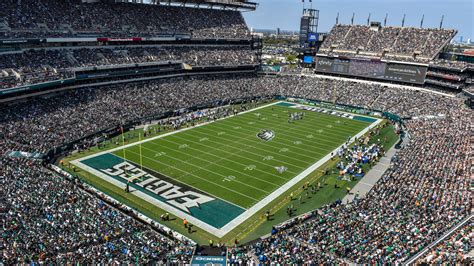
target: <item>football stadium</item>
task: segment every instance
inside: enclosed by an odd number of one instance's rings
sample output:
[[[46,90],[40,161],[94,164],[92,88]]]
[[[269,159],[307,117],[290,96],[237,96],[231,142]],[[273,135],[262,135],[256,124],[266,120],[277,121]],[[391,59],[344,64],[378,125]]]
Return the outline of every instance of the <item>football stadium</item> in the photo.
[[[368,16],[367,23],[356,24],[353,12],[349,23],[338,16],[327,31],[318,29],[325,10],[312,0],[289,4],[301,8],[297,31],[257,30],[249,26],[247,16],[269,6],[245,0],[1,0],[0,7],[0,157],[2,237],[2,265],[31,264],[286,265],[356,265],[361,264],[446,265],[469,265],[473,262],[474,218],[472,214],[474,61],[474,47],[468,42],[457,42],[460,27],[446,28],[443,15],[438,25],[424,25],[425,14],[419,26],[405,25],[405,15],[400,25],[387,23],[388,13],[380,22]]]

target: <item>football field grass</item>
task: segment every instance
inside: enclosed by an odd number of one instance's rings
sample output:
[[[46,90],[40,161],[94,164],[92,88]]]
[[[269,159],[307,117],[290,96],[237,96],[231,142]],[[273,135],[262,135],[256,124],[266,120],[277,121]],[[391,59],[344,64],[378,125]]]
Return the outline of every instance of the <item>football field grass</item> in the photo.
[[[352,137],[371,124],[370,123],[312,111],[304,111],[277,104],[179,132],[126,148],[114,151],[113,154],[143,168],[238,206],[244,209],[248,209],[322,158]],[[288,123],[289,113],[305,112],[303,119]],[[273,138],[266,141],[256,135],[265,129],[274,134]]]

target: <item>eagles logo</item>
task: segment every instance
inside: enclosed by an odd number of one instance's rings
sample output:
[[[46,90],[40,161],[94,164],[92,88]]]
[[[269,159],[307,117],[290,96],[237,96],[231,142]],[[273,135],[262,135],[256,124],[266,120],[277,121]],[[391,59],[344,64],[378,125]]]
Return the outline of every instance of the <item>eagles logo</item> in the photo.
[[[257,135],[257,137],[265,141],[269,141],[273,139],[275,135],[274,131],[266,129],[262,129]]]

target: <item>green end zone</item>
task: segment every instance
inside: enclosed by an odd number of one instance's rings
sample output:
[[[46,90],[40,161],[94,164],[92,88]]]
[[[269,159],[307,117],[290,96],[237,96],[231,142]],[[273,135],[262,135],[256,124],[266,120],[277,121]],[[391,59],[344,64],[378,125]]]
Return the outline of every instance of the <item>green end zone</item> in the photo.
[[[131,193],[164,210],[182,219],[186,219],[198,227],[220,238],[228,233],[299,182],[331,158],[331,154],[347,142],[351,142],[382,121],[369,117],[287,102],[278,102],[250,110],[231,117],[183,129],[85,157],[70,162],[115,186],[125,189],[128,182]]]

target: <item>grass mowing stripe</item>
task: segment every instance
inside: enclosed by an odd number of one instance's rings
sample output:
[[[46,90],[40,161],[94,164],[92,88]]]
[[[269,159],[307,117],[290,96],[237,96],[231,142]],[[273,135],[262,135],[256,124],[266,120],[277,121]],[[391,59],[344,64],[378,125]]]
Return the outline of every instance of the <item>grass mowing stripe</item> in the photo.
[[[248,192],[245,194],[237,191],[228,187],[223,186],[219,184],[203,178],[202,177],[192,173],[186,171],[182,169],[177,169],[184,173],[188,175],[190,175],[213,185],[220,187],[224,189],[235,193],[240,195],[241,196],[254,200],[254,202],[258,201],[258,199],[247,195],[249,191],[245,191]],[[164,164],[160,162],[147,156],[142,156],[143,158],[149,161],[151,161],[155,163],[159,163]],[[131,152],[137,156],[139,156],[139,154],[132,151]],[[150,167],[150,169],[153,169],[153,167]],[[194,182],[190,182],[191,184]],[[242,205],[236,204],[240,206]],[[146,164],[149,165],[151,164]],[[184,182],[187,183],[189,182]]]
[[[326,155],[335,148],[346,141],[348,132],[352,135],[358,132],[352,126],[365,128],[367,123],[334,116],[307,111],[304,119],[288,125],[285,115],[277,117],[271,107],[267,107],[254,112],[259,112],[266,120],[257,119],[253,112],[235,116],[206,125],[151,141],[143,144],[142,149],[148,158],[147,163],[155,170],[185,183],[191,182],[194,187],[214,195],[216,190],[212,184],[222,184],[232,175],[232,181],[224,185],[236,191],[248,195],[254,200],[246,199],[244,203],[235,192],[231,197],[233,202],[240,206],[252,206],[256,200],[264,197],[281,185]],[[274,140],[267,142],[262,141],[255,136],[261,129],[270,124],[277,135]],[[290,167],[280,175],[273,173],[275,167],[280,165]],[[200,184],[196,184],[196,175],[211,181]],[[138,155],[138,147],[134,146],[125,151]],[[285,109],[288,114],[288,107],[276,107],[277,112]],[[324,134],[315,132],[315,129],[325,129]],[[343,124],[335,122],[343,119],[348,122]],[[253,170],[248,172],[244,169],[251,166]],[[134,162],[139,161],[139,157],[133,156]],[[273,154],[267,162],[262,160]],[[159,159],[154,159],[155,154],[160,154]],[[223,192],[223,199],[230,199]],[[328,125],[335,127],[329,129]],[[307,137],[312,133],[312,138]]]
[[[295,125],[293,124],[290,129],[286,130],[279,130],[278,133],[279,131],[278,135],[282,135],[281,134],[285,135],[285,134],[281,132],[285,132],[292,131],[293,134],[296,130],[297,132],[300,126],[301,125]],[[363,125],[365,126],[361,128],[361,130],[367,126],[368,125]],[[211,127],[207,127],[207,129],[213,128]],[[351,135],[355,132],[351,131]],[[312,114],[310,115],[316,115],[316,113]],[[305,130],[306,133],[309,133],[307,132],[309,131]],[[322,141],[323,142],[325,142],[324,138]],[[294,133],[293,135],[289,135],[291,136],[295,135]],[[337,141],[339,142],[340,140],[338,139]],[[229,119],[229,121],[232,120],[232,119]],[[272,125],[275,124],[274,122]],[[320,145],[320,143],[317,144]],[[348,120],[350,119],[345,119]],[[223,124],[225,123],[220,123]],[[298,123],[301,124],[303,123]],[[232,117],[234,118],[236,117]],[[249,128],[248,130],[250,130]],[[256,132],[258,132],[257,130]],[[236,119],[233,119],[234,120]],[[326,153],[326,150],[325,151]]]
[[[304,157],[312,161],[316,155],[316,157],[325,155],[324,153],[309,151],[306,149],[300,148],[293,144],[293,143],[288,145],[282,143],[286,140],[283,138],[277,138],[277,135],[273,141],[269,142],[260,141],[258,146],[262,148],[257,148],[257,146],[253,146],[253,149],[257,149],[264,150],[268,152],[269,151],[263,148],[277,148],[279,153],[283,147],[289,149],[284,152],[293,154],[295,156]],[[239,143],[246,142],[244,143],[254,144],[254,140],[255,136],[248,137],[248,134],[247,137],[236,138]],[[216,133],[217,131],[206,129]],[[294,151],[292,150],[300,150],[300,152]],[[314,155],[305,155],[309,153]],[[275,132],[276,135],[279,132]],[[212,134],[209,135],[212,136]]]
[[[216,158],[220,160],[225,160],[231,163],[232,164],[237,164],[247,168],[248,164],[244,164],[239,162],[235,160],[230,160],[229,157],[234,156],[237,157],[239,152],[243,152],[245,150],[238,150],[233,153],[230,153],[230,156],[229,155],[225,156],[221,156],[205,151],[200,150],[190,147],[186,148],[198,151],[201,154],[206,154]],[[275,177],[282,179],[286,181],[287,179],[277,175],[269,173],[266,171],[259,170],[258,168],[254,170],[256,170],[265,174],[269,174]],[[165,141],[176,144],[180,144],[164,138],[163,141]],[[191,156],[192,160],[193,159],[199,158],[188,153],[187,156]],[[262,164],[261,162],[252,160],[252,163]],[[204,145],[202,144],[191,141],[191,143],[195,144]],[[273,169],[273,166],[267,164],[263,164],[265,165],[269,166]],[[213,150],[216,148],[212,148],[209,150]],[[243,173],[241,174],[248,175],[244,173]]]
[[[348,136],[353,133],[353,129],[349,131],[343,128],[347,128],[345,126],[338,129],[331,128],[327,128],[328,125],[330,125],[334,124],[334,122],[329,124],[327,123],[321,124],[319,120],[315,120],[318,122],[312,125],[317,126],[319,126],[323,128],[326,127],[326,129],[325,130],[330,132],[331,133],[348,133],[350,134],[346,136]],[[294,135],[297,135],[302,136],[298,134],[294,134],[294,132],[304,132],[303,135],[307,134],[309,132],[306,130],[300,130],[299,126],[302,122],[306,122],[305,120],[309,120],[311,119],[305,119],[292,124],[291,123],[292,130],[291,130]],[[358,125],[356,128],[361,130],[367,126],[367,124],[363,125],[358,123]],[[260,121],[259,124],[267,124],[274,127],[276,125],[273,123],[267,123]],[[328,136],[328,140],[324,139],[321,141],[326,141],[331,140],[331,136]],[[347,119],[345,119],[351,121],[353,120]],[[338,121],[340,120],[335,120]],[[286,132],[288,131],[283,131]]]
[[[242,142],[243,138],[239,138],[234,141],[228,142],[227,143],[222,145],[230,145],[234,144],[235,143],[239,145],[244,146],[250,149],[257,151],[264,152],[264,156],[270,154],[285,157],[285,161],[282,162],[288,163],[288,160],[292,162],[289,164],[296,166],[295,162],[296,163],[303,163],[303,165],[307,163],[307,159],[303,161],[303,158],[298,158],[303,156],[300,156],[302,154],[295,154],[295,156],[290,156],[286,155],[281,152],[282,148],[283,147],[277,147],[273,145],[269,144],[265,147],[273,148],[278,150],[272,151],[270,151],[266,149],[259,148],[260,146],[256,143],[253,142],[249,144],[246,144]],[[199,132],[199,134],[204,134],[204,136],[209,137],[213,137],[218,139],[222,139],[222,138],[213,134],[203,133],[204,132]],[[315,157],[311,157],[305,156],[304,157],[310,158],[314,158]]]
[[[220,142],[212,141],[209,139],[208,141],[212,142],[217,143],[220,145],[228,146],[230,142],[231,143],[237,143],[247,147],[251,149],[257,150],[261,150],[263,149],[257,148],[258,146],[262,144],[266,145],[267,147],[271,147],[275,148],[279,150],[283,147],[278,147],[269,142],[265,142],[258,139],[254,136],[253,135],[253,139],[249,140],[252,142],[251,145],[242,144],[241,140],[244,138],[233,138],[236,140],[230,141],[226,138],[221,137],[214,134],[209,134],[204,132],[200,132],[196,131],[197,132],[193,132],[195,136],[197,134],[195,133],[204,134],[204,137],[209,137],[226,140],[228,141]],[[285,159],[287,160],[296,161],[305,164],[307,163],[307,161],[299,160],[297,158],[284,155],[278,152],[273,152],[265,150],[263,150],[264,152],[282,156],[287,158]],[[248,150],[245,151],[252,153]],[[190,135],[185,135],[188,136]],[[256,154],[259,155],[261,154]]]
[[[334,118],[342,119],[343,120],[350,126],[363,126],[360,128],[365,128],[368,124],[367,122],[359,121],[347,118],[341,117],[336,117],[332,115],[310,111],[308,111],[304,110],[305,115],[305,120],[316,121],[319,123],[323,121],[325,125],[329,124],[333,124],[333,123],[338,120],[334,120]],[[266,107],[268,108],[260,109],[261,113],[272,114],[274,113],[269,113],[268,111],[272,107]],[[277,117],[279,118],[275,118],[281,122],[287,122],[288,118],[286,117]],[[228,123],[234,120],[230,119],[222,121],[223,123],[226,122]],[[243,120],[245,120],[246,116],[238,116]],[[265,124],[267,120],[261,121],[263,120],[259,120],[259,122]],[[287,108],[285,107],[277,107],[280,108]],[[319,117],[316,120],[315,117]],[[347,130],[342,129],[345,131]],[[306,119],[307,116],[308,119]]]
[[[208,172],[222,177],[223,178],[227,178],[228,176],[221,174],[230,171],[235,173],[235,172],[239,173],[238,171],[230,168],[225,168],[228,170],[227,171],[220,169],[220,172],[214,171],[207,168],[205,167],[211,165],[215,165],[219,167],[217,168],[224,168],[219,165],[214,163],[214,162],[209,161],[199,158],[202,162],[209,165],[202,166],[188,162],[184,162],[184,164],[186,164],[192,167],[198,168]],[[234,179],[233,181],[234,181],[250,188],[253,189],[266,193],[270,193],[270,192],[248,184],[249,183],[242,182],[238,180]],[[170,155],[167,154],[163,156],[172,158],[177,160],[181,160],[180,159]],[[154,152],[154,150],[147,148],[142,146],[142,149],[145,149]],[[171,149],[169,150],[173,150],[175,149]]]
[[[248,165],[243,164],[233,161],[229,160],[224,156],[216,156],[211,154],[213,153],[208,153],[203,151],[197,150],[198,151],[202,154],[202,153],[210,155],[217,159],[217,161],[214,159],[215,160],[209,159],[210,160],[204,159],[201,155],[201,157],[194,156],[189,153],[186,153],[178,151],[180,153],[193,159],[207,162],[208,164],[207,165],[217,164],[215,163],[218,161],[224,160],[228,160],[231,164],[239,164],[245,167]],[[247,176],[253,179],[259,180],[261,181],[275,186],[275,184],[259,178],[257,177],[251,176],[247,174],[237,170],[234,168],[230,168],[226,166],[223,164],[219,164],[218,166],[235,172],[239,174]],[[182,162],[190,164],[192,160],[188,160],[186,161],[182,161]],[[192,149],[194,148],[188,147],[187,146],[186,150]],[[275,175],[276,177],[281,178],[281,177]],[[263,172],[267,175],[269,173]],[[155,145],[157,144],[152,144]],[[286,180],[288,179],[283,179]]]
[[[280,136],[287,136],[287,138],[283,138],[279,140],[283,142],[288,142],[292,147],[295,141],[299,140],[307,138],[305,140],[311,143],[317,144],[321,146],[328,147],[333,147],[334,141],[335,140],[329,140],[329,139],[324,141],[318,142],[311,141],[310,139],[307,139],[308,134],[303,136],[294,132],[298,131],[296,126],[294,125],[296,124],[292,124],[291,129],[283,130],[274,130],[277,135]],[[287,134],[282,132],[288,132],[291,131],[291,134]],[[305,135],[311,132],[306,131]],[[255,132],[254,130],[246,130],[249,131]],[[327,150],[325,149],[324,149],[318,148],[325,151]],[[277,128],[279,127],[273,126],[273,128]],[[294,139],[296,140],[290,140],[290,138]],[[319,154],[317,155],[323,155],[321,154],[317,153]],[[329,143],[331,144],[326,144]],[[319,147],[314,147],[317,148]]]
[[[236,152],[240,153],[244,153],[247,155],[245,156],[238,154],[234,154],[237,155],[235,156],[240,158],[240,160],[249,161],[250,164],[255,163],[273,168],[276,165],[271,165],[267,163],[261,162],[266,160],[265,159],[262,155],[250,152],[246,149],[242,149],[242,147],[236,147],[225,144],[221,144],[221,147],[219,151],[224,152],[229,154],[233,154]],[[183,138],[175,136],[173,137],[183,141],[192,143],[196,145],[204,146],[204,148],[208,148],[208,146],[202,143],[190,140],[190,137],[184,138]],[[222,146],[233,148],[230,150],[237,150],[234,152],[232,152],[226,149],[222,149]],[[277,160],[273,158],[273,159],[267,161],[269,161],[274,160],[283,163],[287,163],[287,162],[279,160]],[[304,166],[295,166],[298,169],[305,169]],[[243,165],[244,166],[248,166],[248,164],[240,162],[239,164]],[[294,172],[288,171],[293,174],[297,174],[297,172]],[[212,143],[216,143],[220,144],[219,142],[214,142]],[[213,141],[208,141],[211,142]]]
[[[305,121],[309,120],[311,122],[315,122],[318,124],[331,125],[341,120],[334,120],[334,117],[332,120],[320,119],[315,119],[314,117],[319,115],[316,113],[310,113],[306,115],[305,114],[305,119],[298,121]],[[359,126],[363,125],[363,129],[364,128],[369,124],[367,123],[345,118],[337,117],[338,118],[343,120],[348,123],[349,126]],[[259,124],[263,124],[264,125],[269,124],[273,127],[273,124],[269,123],[267,118],[266,120],[258,119]],[[341,129],[342,132],[346,133],[350,133],[353,131],[351,130]],[[231,123],[236,120],[235,119],[233,120],[229,119],[231,120],[226,121],[227,123]],[[288,123],[288,119],[283,119],[283,121],[278,121],[280,122],[284,122]],[[250,122],[255,121],[255,117],[254,120],[248,121]]]

